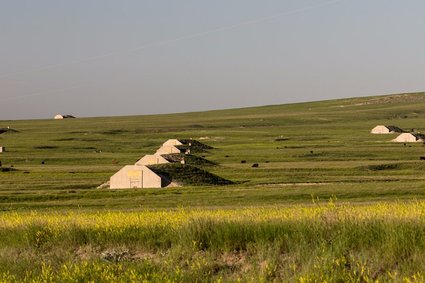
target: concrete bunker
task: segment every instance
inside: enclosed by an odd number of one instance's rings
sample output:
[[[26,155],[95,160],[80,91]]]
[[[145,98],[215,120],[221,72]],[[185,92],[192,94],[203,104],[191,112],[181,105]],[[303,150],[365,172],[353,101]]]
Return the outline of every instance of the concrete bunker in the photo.
[[[159,155],[166,154],[170,154],[181,153],[181,150],[175,146],[171,145],[172,146],[162,146],[157,150],[155,154]]]
[[[75,116],[71,115],[66,115],[58,114],[54,116],[55,121],[56,120],[60,120],[65,119],[75,118]]]
[[[163,181],[161,177],[146,166],[132,165],[127,165],[120,170],[110,178],[110,188],[113,189],[143,188],[159,188],[163,187]]]
[[[176,146],[183,145],[183,143],[177,139],[171,139],[167,140],[167,141],[163,143],[163,146]]]
[[[413,142],[421,142],[425,141],[425,135],[417,133],[402,133],[394,139],[391,141],[394,142],[406,143]]]
[[[150,165],[163,164],[170,163],[170,161],[169,161],[162,156],[157,154],[153,155],[146,155],[136,162],[135,165]]]
[[[400,133],[404,133],[404,130],[396,126],[390,126],[378,125],[372,129],[370,133],[373,134],[387,134]]]

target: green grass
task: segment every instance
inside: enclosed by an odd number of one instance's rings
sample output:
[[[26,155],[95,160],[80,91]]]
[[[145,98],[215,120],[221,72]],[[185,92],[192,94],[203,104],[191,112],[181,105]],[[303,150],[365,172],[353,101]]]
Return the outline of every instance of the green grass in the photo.
[[[329,199],[337,199],[337,203],[349,204],[356,207],[385,202],[394,203],[425,200],[425,161],[419,159],[425,155],[424,143],[402,144],[389,142],[397,135],[371,135],[370,130],[378,124],[395,125],[406,130],[425,131],[425,93],[358,98],[191,113],[141,116],[84,118],[60,120],[0,121],[0,127],[15,129],[0,134],[0,145],[6,147],[8,151],[0,154],[2,166],[0,173],[0,215],[15,212],[19,215],[32,212],[89,213],[107,214],[112,211],[136,211],[145,210],[162,212],[186,209],[212,210],[275,207],[281,208],[296,206],[303,208],[327,203]],[[414,242],[407,240],[418,231],[423,231],[423,223],[371,222],[357,224],[345,221],[339,226],[326,227],[320,218],[317,224],[297,221],[276,226],[247,224],[229,227],[222,223],[210,222],[195,223],[181,233],[207,234],[212,237],[210,247],[194,251],[188,248],[195,239],[183,238],[175,239],[177,231],[166,233],[160,243],[174,243],[171,247],[163,246],[156,247],[170,266],[159,264],[154,259],[127,263],[146,275],[150,272],[166,276],[151,280],[160,282],[168,278],[189,282],[191,278],[214,280],[223,275],[224,281],[234,281],[241,272],[223,263],[222,256],[241,253],[255,267],[249,278],[268,281],[290,278],[292,282],[306,275],[311,281],[338,280],[315,277],[316,273],[325,274],[327,270],[338,269],[341,263],[368,268],[384,281],[392,281],[387,271],[398,272],[410,278],[418,271],[425,251],[420,244],[417,251],[410,250],[424,239]],[[110,190],[96,188],[125,165],[134,163],[146,154],[153,154],[162,143],[170,138],[195,139],[210,147],[200,146],[187,160],[187,166],[175,165],[161,166],[164,173],[186,180],[181,188]],[[104,245],[93,236],[87,238],[84,231],[73,231],[77,243],[59,242],[57,247],[37,252],[11,239],[20,232],[13,230],[0,250],[0,258],[15,274],[30,270],[30,262],[36,262],[35,274],[42,270],[42,264],[69,261],[72,268],[83,268],[81,259],[73,260],[80,248],[90,248],[97,256]],[[288,242],[292,247],[290,251],[280,248],[282,243],[275,239],[289,227],[294,230]],[[262,256],[278,266],[279,274],[267,276],[266,269],[258,267],[263,260]],[[86,274],[97,268],[115,269],[119,267],[89,259]],[[7,257],[14,253],[30,254],[26,259],[16,260],[17,267],[12,269]],[[120,236],[114,236],[107,244],[109,248],[130,245]],[[299,252],[306,254],[296,265],[295,271],[290,271],[286,255],[293,260]],[[351,279],[339,277],[343,281],[359,282],[360,275],[343,269],[337,274],[355,276]],[[254,232],[254,240],[240,248],[220,240],[226,239],[242,244]],[[185,265],[203,260],[207,262],[196,272]],[[173,265],[182,267],[183,278],[170,269]],[[217,176],[234,183],[217,186]],[[196,173],[186,169],[192,165],[201,168]],[[309,247],[316,260],[308,261]],[[396,249],[404,249],[414,255],[407,256]],[[324,267],[315,273],[315,265]],[[255,271],[263,275],[254,278]],[[330,243],[327,235],[335,237]],[[52,265],[53,271],[58,272],[57,266]],[[383,256],[374,262],[374,256]],[[397,261],[400,267],[392,267]],[[1,230],[3,236],[9,231]],[[402,257],[398,261],[392,257]]]
[[[394,135],[369,135],[370,128],[378,124],[393,124],[406,129],[423,130],[425,94],[411,94],[407,96],[390,96],[339,100],[182,114],[61,120],[6,121],[0,122],[0,128],[9,126],[19,132],[6,132],[0,136],[0,144],[5,145],[9,151],[0,155],[3,167],[12,167],[18,171],[1,172],[0,191],[0,206],[4,209],[47,208],[67,207],[74,205],[81,207],[98,209],[100,205],[93,203],[105,203],[106,208],[122,208],[124,202],[127,208],[139,207],[140,203],[126,201],[132,197],[138,198],[147,192],[127,191],[113,193],[95,190],[97,186],[108,180],[111,175],[127,164],[132,164],[145,154],[151,154],[168,138],[195,139],[215,148],[194,154],[218,164],[206,170],[214,174],[239,184],[225,187],[218,192],[213,189],[207,197],[211,199],[218,198],[216,205],[252,205],[252,198],[258,198],[258,205],[293,203],[294,197],[286,198],[289,189],[275,190],[272,186],[304,184],[295,189],[298,202],[310,202],[310,193],[315,192],[326,197],[332,194],[345,201],[360,201],[363,197],[366,202],[404,198],[422,198],[425,184],[422,162],[418,159],[425,154],[425,147],[422,143],[406,145],[388,142]],[[170,207],[195,205],[205,197],[203,188],[187,188],[192,197],[168,202]],[[400,164],[391,170],[364,170],[370,166],[385,166],[395,163]],[[173,190],[160,190],[162,195],[174,197]],[[316,183],[326,183],[325,189],[330,194],[322,194],[323,186],[318,187]],[[275,200],[259,197],[263,195],[278,195]],[[242,191],[243,197],[233,198],[234,194]],[[253,163],[258,163],[260,168],[250,168]],[[15,197],[10,198],[11,192],[19,194]],[[343,190],[350,187],[350,195]],[[155,203],[148,202],[148,206],[155,207]]]
[[[203,210],[148,211],[95,213],[76,211],[69,213],[8,213],[0,217],[2,241],[0,245],[0,274],[12,274],[14,278],[7,281],[32,282],[48,275],[47,282],[77,282],[90,280],[106,282],[147,280],[158,282],[168,281],[187,282],[200,281],[204,282],[229,281],[360,282],[422,281],[424,277],[416,271],[422,271],[425,249],[425,202],[412,202],[404,204],[384,204],[359,207],[336,205],[332,202],[326,205],[316,205],[311,207],[273,208],[256,207],[247,209]],[[34,266],[29,273],[28,265]]]

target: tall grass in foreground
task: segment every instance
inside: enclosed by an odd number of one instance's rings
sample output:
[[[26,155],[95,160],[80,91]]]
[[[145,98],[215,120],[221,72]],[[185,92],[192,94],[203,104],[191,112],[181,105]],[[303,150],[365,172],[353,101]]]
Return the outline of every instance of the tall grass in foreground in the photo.
[[[190,210],[186,209],[163,211],[114,212],[24,213],[1,213],[0,218],[0,282],[126,282],[155,281],[160,282],[203,281],[249,281],[350,282],[394,281],[421,282],[425,280],[425,202],[407,203],[386,203],[360,206],[328,204],[324,206],[279,208],[263,207],[211,210]]]

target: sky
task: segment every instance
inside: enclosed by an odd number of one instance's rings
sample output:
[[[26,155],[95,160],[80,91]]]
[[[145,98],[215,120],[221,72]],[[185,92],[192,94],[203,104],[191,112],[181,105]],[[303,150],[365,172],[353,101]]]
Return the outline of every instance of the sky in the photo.
[[[50,118],[59,113],[83,117],[172,113],[311,101],[349,97],[420,91],[425,91],[425,1],[419,0],[170,0],[0,0],[0,120]]]

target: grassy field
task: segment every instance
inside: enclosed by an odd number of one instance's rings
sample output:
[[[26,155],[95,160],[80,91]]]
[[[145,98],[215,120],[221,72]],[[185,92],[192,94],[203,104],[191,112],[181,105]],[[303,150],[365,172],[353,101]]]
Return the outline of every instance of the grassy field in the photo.
[[[20,282],[32,282],[37,279],[43,282],[140,282],[144,280],[157,282],[234,281],[241,279],[245,281],[364,282],[401,280],[422,282],[425,278],[417,270],[423,269],[425,248],[425,202],[378,204],[364,206],[336,205],[331,202],[326,205],[307,207],[298,206],[289,208],[265,207],[207,210],[203,209],[180,209],[173,211],[80,212],[52,213],[4,213],[0,219],[2,256],[0,260],[0,267],[4,280]]]
[[[370,135],[370,130],[378,124],[395,125],[407,130],[425,131],[425,93],[409,94],[338,100],[181,114],[73,119],[65,120],[0,121],[0,128],[9,127],[17,131],[0,134],[0,145],[6,146],[7,152],[0,154],[3,169],[0,173],[0,223],[3,242],[0,247],[0,267],[4,281],[42,280],[44,275],[55,281],[84,282],[91,278],[95,281],[224,281],[273,281],[340,282],[391,281],[423,281],[423,258],[425,250],[425,225],[423,221],[425,190],[425,162],[419,159],[425,155],[424,143],[402,144],[389,142],[397,135]],[[221,186],[187,186],[175,188],[128,190],[95,189],[124,165],[132,164],[145,154],[152,154],[168,138],[196,139],[215,148],[196,154],[217,164],[204,166],[206,170],[235,183]],[[178,221],[182,218],[182,226],[165,226],[157,219]]]

